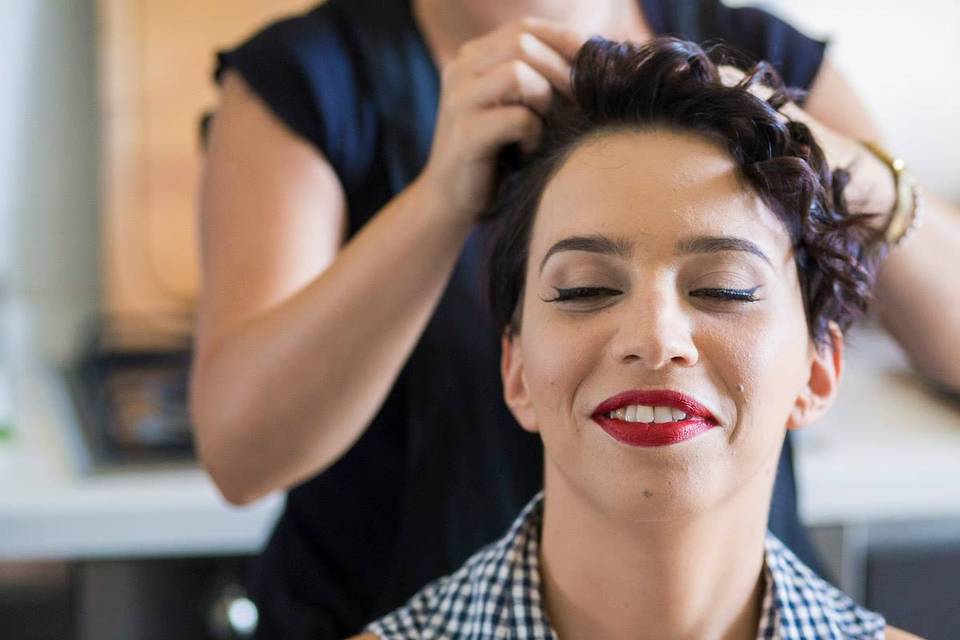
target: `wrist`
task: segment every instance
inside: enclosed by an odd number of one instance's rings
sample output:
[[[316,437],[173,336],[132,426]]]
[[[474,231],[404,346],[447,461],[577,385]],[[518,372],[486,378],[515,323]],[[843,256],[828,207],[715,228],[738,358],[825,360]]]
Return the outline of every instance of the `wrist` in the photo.
[[[889,208],[878,210],[888,212],[879,218],[884,221],[877,228],[877,243],[884,253],[899,246],[919,225],[921,218],[921,194],[918,184],[902,159],[894,157],[878,144],[862,140],[862,145],[872,159],[884,165],[893,185],[893,203]]]
[[[886,163],[865,147],[864,152],[858,167],[851,179],[851,186],[855,185],[856,192],[859,197],[852,202],[855,212],[875,214],[870,226],[879,232],[887,228],[897,205],[897,190],[896,175]]]
[[[440,230],[445,230],[457,236],[466,236],[474,226],[478,215],[476,211],[465,208],[458,205],[455,198],[447,194],[442,183],[431,171],[425,170],[408,186],[408,193],[420,214],[429,220],[431,227]]]

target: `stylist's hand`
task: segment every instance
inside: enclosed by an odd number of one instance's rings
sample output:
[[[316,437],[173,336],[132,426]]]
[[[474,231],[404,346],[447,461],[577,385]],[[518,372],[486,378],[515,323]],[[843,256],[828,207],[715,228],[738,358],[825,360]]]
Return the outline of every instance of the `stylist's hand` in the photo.
[[[852,212],[878,214],[872,219],[871,226],[878,230],[885,227],[889,218],[888,214],[893,208],[896,196],[892,174],[889,168],[860,142],[829,127],[807,112],[791,100],[780,107],[779,111],[785,118],[805,124],[811,131],[817,143],[822,149],[831,170],[841,168],[850,171],[850,181],[844,191],[844,196]],[[741,70],[728,66],[721,66],[720,71],[724,84],[731,85],[741,81],[745,74]],[[756,83],[750,87],[750,91],[762,99],[767,100],[773,92],[769,87]]]
[[[792,120],[806,124],[821,147],[831,169],[843,168],[850,172],[850,180],[844,191],[844,198],[852,212],[876,214],[869,225],[878,231],[885,228],[889,221],[889,214],[894,207],[896,196],[894,178],[888,166],[856,139],[841,133],[822,123],[795,103],[789,102],[778,110]]]
[[[541,130],[541,117],[549,109],[555,91],[569,95],[571,61],[588,36],[565,27],[539,19],[525,18],[507,24],[462,46],[454,59],[444,66],[436,127],[430,155],[419,181],[449,205],[449,214],[471,224],[488,203],[493,181],[496,156],[501,148],[511,143],[519,143],[527,152],[536,146]]]

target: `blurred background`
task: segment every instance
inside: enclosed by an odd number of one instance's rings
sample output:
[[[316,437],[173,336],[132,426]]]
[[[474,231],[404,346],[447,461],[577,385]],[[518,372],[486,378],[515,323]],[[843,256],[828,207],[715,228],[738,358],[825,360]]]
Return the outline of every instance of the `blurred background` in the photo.
[[[186,370],[197,284],[195,201],[200,168],[199,119],[217,103],[211,76],[215,50],[238,42],[266,22],[316,3],[296,0],[0,0],[0,290],[0,638],[239,638],[248,635],[257,618],[241,587],[247,558],[263,544],[282,502],[277,495],[242,509],[228,507],[194,462],[186,411]],[[931,638],[960,638],[960,413],[957,403],[932,392],[912,373],[894,343],[872,327],[864,327],[853,335],[848,372],[838,405],[825,421],[801,434],[798,445],[801,510],[837,583],[868,606],[885,612],[891,622]],[[888,146],[904,158],[925,187],[960,204],[960,86],[955,61],[960,58],[960,0],[906,3],[889,0],[754,2],[787,19],[810,35],[831,40],[828,54],[851,81],[882,127]]]

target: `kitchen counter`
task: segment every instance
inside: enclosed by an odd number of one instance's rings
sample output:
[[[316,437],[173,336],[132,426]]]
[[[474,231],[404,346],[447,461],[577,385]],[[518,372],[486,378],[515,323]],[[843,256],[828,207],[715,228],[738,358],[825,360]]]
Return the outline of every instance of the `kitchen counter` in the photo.
[[[282,507],[283,495],[274,494],[249,507],[237,508],[225,502],[209,478],[195,466],[182,465],[94,474],[87,473],[88,460],[65,379],[48,361],[51,344],[62,343],[61,326],[47,320],[66,314],[65,302],[37,295],[22,295],[6,299],[0,306],[1,353],[6,366],[0,384],[7,383],[12,409],[13,435],[0,440],[0,561],[36,559],[81,559],[178,556],[214,556],[256,552],[265,542]]]
[[[182,466],[94,474],[82,472],[82,447],[64,380],[54,371],[38,367],[21,371],[17,386],[17,424],[14,439],[0,445],[0,558],[96,558],[216,555],[253,552],[263,544],[282,505],[282,495],[274,494],[249,507],[235,508],[224,501],[209,478],[200,469]]]

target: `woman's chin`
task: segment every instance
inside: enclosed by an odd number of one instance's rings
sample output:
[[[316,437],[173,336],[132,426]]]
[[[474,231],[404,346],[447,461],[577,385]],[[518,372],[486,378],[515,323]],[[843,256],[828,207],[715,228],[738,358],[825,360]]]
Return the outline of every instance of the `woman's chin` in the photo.
[[[558,473],[556,468],[547,472],[549,494],[561,492],[580,496],[579,502],[589,510],[598,510],[603,516],[634,523],[673,522],[700,517],[723,504],[735,490],[735,480],[722,470],[728,467],[721,462],[711,464],[711,456],[701,451],[699,455],[680,458],[672,454],[655,466],[647,464],[639,468],[634,464],[625,465],[612,463],[585,474]]]

